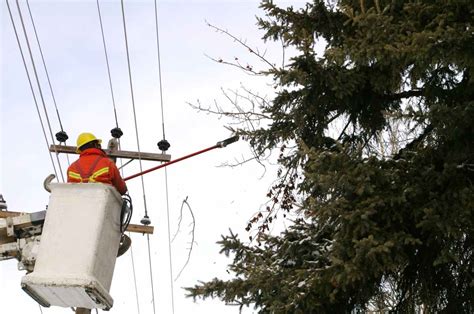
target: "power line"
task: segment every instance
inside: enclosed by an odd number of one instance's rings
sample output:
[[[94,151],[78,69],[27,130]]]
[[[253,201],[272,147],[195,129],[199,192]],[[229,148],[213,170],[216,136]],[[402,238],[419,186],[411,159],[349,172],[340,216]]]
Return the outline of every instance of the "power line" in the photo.
[[[158,67],[159,79],[160,101],[161,108],[162,124],[162,129],[163,139],[165,139],[165,132],[164,111],[163,99],[162,82],[161,61],[160,54],[159,33],[158,23],[157,2],[156,0],[154,1],[155,9],[155,19],[156,41],[157,47]]]
[[[111,96],[116,127],[118,129],[118,120],[115,100],[112,81],[111,76],[110,66],[108,57],[107,48],[104,31],[101,12],[99,1],[100,0],[96,0],[97,6],[99,21],[104,52],[107,68],[108,77]],[[137,309],[137,313],[140,314],[140,307],[139,303],[137,282],[136,275],[134,260],[133,248],[131,246],[131,252],[132,270],[134,283],[136,302]],[[123,177],[123,163],[121,160],[121,165],[120,169]],[[118,137],[118,140],[119,149],[121,149],[120,140]]]
[[[102,19],[100,7],[99,2],[99,0],[97,0],[97,6],[100,25],[102,38],[103,45],[106,62],[110,89],[112,101],[113,108],[116,125],[117,129],[118,127],[118,121],[116,107],[115,99],[114,95],[112,82],[110,68],[108,56],[107,49],[104,32]]]
[[[130,246],[131,254],[132,267],[134,282],[135,291],[137,307],[137,314],[140,314],[140,309],[138,295],[137,283],[136,276],[134,260],[133,250],[133,246]],[[129,235],[130,237],[130,233],[129,231]]]
[[[39,37],[36,28],[29,3],[29,1],[27,0],[26,2],[34,32],[35,36],[39,49],[43,65],[46,75],[50,90],[53,101],[55,108],[58,120],[60,126],[61,132],[65,133],[63,127],[59,112],[57,105],[56,99],[54,94],[50,78],[47,68],[44,56],[39,39]],[[66,155],[68,163],[70,165],[69,156],[67,153]],[[64,142],[66,146],[66,139]]]
[[[123,0],[121,0],[121,4],[123,25],[124,31],[126,50],[129,79],[131,95],[132,104],[134,120],[135,130],[139,161],[140,171],[143,171],[139,138],[138,126],[137,122],[135,105],[132,80],[131,71],[130,58],[129,53],[127,32],[126,27],[125,13],[124,4]],[[147,237],[148,241],[149,262],[150,268],[150,274],[152,291],[152,295],[153,313],[156,313],[155,304],[152,271],[151,256],[149,242],[149,237]],[[145,214],[144,218],[148,218],[147,206],[145,192],[145,188],[143,176],[141,176],[141,181],[143,194]]]
[[[148,255],[149,267],[151,286],[152,293],[153,299],[152,297],[153,303],[153,310],[155,314],[155,310],[154,291],[154,287],[153,274],[152,261],[150,245],[150,241],[149,234],[147,234],[147,241]]]
[[[53,145],[55,145],[54,137],[52,131],[50,122],[45,103],[39,79],[30,45],[24,22],[18,0],[16,0],[16,2],[18,10],[21,23],[25,37],[32,65],[36,80],[45,115],[49,131],[52,141]],[[59,159],[59,155],[55,147],[56,146],[53,146],[56,154],[56,157],[58,164],[61,176],[63,182],[65,181],[63,176],[61,164]]]
[[[60,125],[61,131],[64,131],[63,128],[62,122],[60,117],[55,96],[53,90],[48,70],[46,65],[44,56],[39,39],[34,21],[29,3],[29,0],[26,1],[26,2],[29,13],[33,28],[35,36],[39,49],[46,75],[49,86],[53,101],[56,111],[58,120]]]
[[[32,83],[31,78],[29,73],[24,55],[18,35],[18,33],[14,21],[10,6],[8,0],[6,2],[10,17],[13,28],[22,59],[23,63],[27,76],[29,84],[32,94],[37,112],[40,122],[43,133],[47,148],[56,178],[58,178],[56,167],[53,159],[52,154],[49,150],[49,144],[43,121],[40,112],[38,104]]]
[[[174,290],[173,277],[172,256],[171,244],[170,233],[170,217],[169,210],[168,181],[167,170],[165,167],[165,188],[166,194],[165,192],[166,197],[167,219],[167,224],[168,244],[169,258],[170,280],[171,293],[172,309],[172,313],[174,313]]]
[[[119,129],[118,119],[114,94],[109,61],[105,36],[102,19],[101,11],[100,7],[99,0],[96,1],[97,5],[98,15],[100,24],[101,34],[104,51],[105,58],[106,62],[108,77],[109,84],[111,96],[116,128],[111,130],[111,135],[117,139],[118,147],[120,150],[121,146],[120,138],[123,134],[120,128]],[[121,163],[123,165],[122,160]]]
[[[155,27],[156,35],[157,55],[158,65],[159,81],[160,101],[162,121],[162,128],[163,142],[168,144],[163,147],[167,149],[169,145],[166,141],[165,130],[164,107],[163,97],[162,78],[161,64],[160,47],[159,34],[158,21],[158,17],[157,0],[154,1],[155,15]],[[167,224],[167,233],[169,261],[170,279],[171,300],[172,304],[172,313],[174,314],[174,293],[173,272],[172,253],[171,246],[170,223],[169,195],[168,190],[168,177],[167,170],[165,167],[165,188],[166,202]]]
[[[123,0],[121,0],[122,15],[124,32],[125,39],[126,51],[128,69],[129,81],[131,96],[132,105],[135,129],[137,146],[138,151],[139,163],[140,171],[142,171],[142,162],[140,146],[139,137],[138,127],[136,115],[135,103],[134,98],[133,85],[131,71],[130,58],[129,54],[128,41],[126,26],[125,15],[124,4]],[[145,216],[148,216],[147,208],[146,204],[145,189],[143,175],[141,178],[144,202]]]

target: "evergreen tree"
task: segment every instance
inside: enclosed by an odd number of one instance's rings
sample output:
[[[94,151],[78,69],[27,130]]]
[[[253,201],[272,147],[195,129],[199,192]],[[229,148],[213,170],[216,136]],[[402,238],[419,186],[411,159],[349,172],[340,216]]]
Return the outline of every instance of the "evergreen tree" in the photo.
[[[264,40],[282,40],[286,47],[293,47],[297,52],[288,65],[279,68],[271,67],[265,74],[273,77],[277,94],[271,102],[261,102],[260,113],[270,118],[270,123],[255,129],[238,129],[260,155],[269,150],[281,150],[279,181],[268,193],[274,204],[260,223],[263,231],[278,210],[298,213],[299,217],[286,231],[276,237],[261,231],[258,241],[261,245],[244,244],[234,233],[221,238],[222,252],[234,257],[229,269],[235,276],[229,280],[214,279],[187,289],[191,297],[217,297],[226,302],[254,306],[262,313],[341,313],[360,310],[392,310],[402,313],[426,312],[474,313],[474,218],[474,145],[473,126],[474,114],[474,2],[470,0],[403,1],[399,0],[345,0],[333,1],[315,0],[298,10],[278,7],[271,0],[260,3],[267,16],[258,20],[259,27],[265,31]],[[326,45],[323,55],[317,55],[315,46],[322,43]]]

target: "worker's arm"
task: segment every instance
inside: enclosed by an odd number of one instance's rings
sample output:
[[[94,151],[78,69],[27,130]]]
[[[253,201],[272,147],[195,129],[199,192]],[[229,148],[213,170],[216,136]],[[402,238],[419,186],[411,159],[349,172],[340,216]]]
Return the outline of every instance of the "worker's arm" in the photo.
[[[69,166],[67,170],[67,182],[70,183],[77,183],[82,181],[80,180],[78,180],[77,177],[74,176],[74,174],[78,172],[75,168],[76,162],[78,161],[76,161]]]
[[[112,183],[121,195],[124,195],[127,191],[128,190],[125,182],[122,178],[118,169],[115,164],[111,160],[109,167],[109,172],[111,176],[112,182]]]

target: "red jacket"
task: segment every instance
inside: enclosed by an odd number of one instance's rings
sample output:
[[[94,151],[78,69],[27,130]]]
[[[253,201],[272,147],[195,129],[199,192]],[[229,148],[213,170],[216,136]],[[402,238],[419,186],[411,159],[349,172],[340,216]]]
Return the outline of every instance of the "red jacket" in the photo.
[[[79,159],[70,165],[67,172],[68,176],[68,183],[78,183],[99,182],[113,185],[118,191],[122,195],[127,192],[127,187],[118,170],[114,162],[110,160],[102,150],[95,148],[89,148],[81,152]]]

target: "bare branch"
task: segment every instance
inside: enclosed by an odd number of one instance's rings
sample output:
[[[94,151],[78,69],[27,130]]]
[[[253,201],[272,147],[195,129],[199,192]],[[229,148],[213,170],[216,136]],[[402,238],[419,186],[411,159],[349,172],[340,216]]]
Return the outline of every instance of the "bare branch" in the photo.
[[[238,38],[233,35],[227,31],[213,25],[206,21],[206,24],[218,32],[224,34],[240,44],[249,50],[249,52],[255,55],[256,56],[265,63],[270,66],[273,70],[277,70],[278,69],[261,54],[257,51],[246,44],[245,42]]]
[[[261,119],[270,119],[270,117],[266,115],[256,112],[251,111],[253,110],[245,111],[225,111],[215,103],[216,110],[214,110],[209,107],[206,108],[202,106],[198,100],[198,104],[197,106],[189,102],[187,102],[188,105],[197,110],[212,114],[221,115],[229,117],[234,117],[242,116],[248,119],[260,120]]]
[[[235,163],[229,163],[227,162],[223,163],[217,167],[228,167],[233,168],[244,165],[245,164],[254,160],[257,160],[257,157],[253,156],[255,157],[247,158],[242,158],[242,160],[237,160],[236,158],[234,159]]]
[[[253,69],[254,68],[247,64],[245,67],[238,62],[231,62],[225,61],[222,59],[221,58],[217,59],[205,54],[206,57],[215,62],[224,64],[228,65],[233,66],[245,72],[246,74],[250,75],[261,76],[266,74],[264,73],[262,72],[264,71],[260,71],[258,72],[253,70]]]
[[[188,254],[187,259],[185,263],[174,280],[175,281],[178,279],[188,264],[190,260],[191,254],[195,241],[195,217],[193,212],[187,200],[188,200],[188,196],[185,196],[187,197],[183,200],[182,205],[180,211],[180,220],[179,224],[181,223],[182,215],[182,211],[185,203],[190,213],[192,218],[192,222],[191,225],[192,227],[190,232],[191,238],[190,246],[188,249]],[[177,232],[173,238],[174,241],[174,239],[179,230],[179,227]]]
[[[270,104],[266,99],[259,95],[246,88],[245,86],[241,85],[241,88],[250,95],[260,100],[264,106],[270,105]],[[268,116],[264,116],[269,119],[271,118]]]

